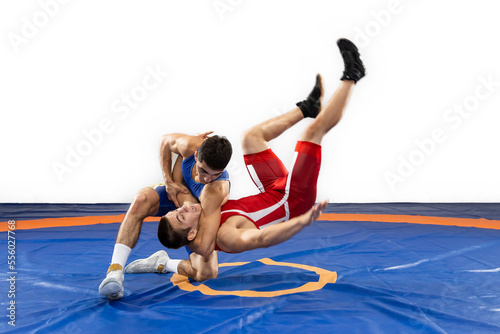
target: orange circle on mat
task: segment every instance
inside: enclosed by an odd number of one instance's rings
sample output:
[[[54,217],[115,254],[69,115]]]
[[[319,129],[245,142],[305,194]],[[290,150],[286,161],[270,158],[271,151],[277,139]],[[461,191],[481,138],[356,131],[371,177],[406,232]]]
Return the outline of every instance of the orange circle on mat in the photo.
[[[229,291],[215,290],[203,284],[196,286],[192,285],[188,277],[178,274],[174,274],[171,279],[174,286],[176,286],[185,291],[199,291],[206,295],[233,295],[243,297],[272,297],[302,292],[306,292],[319,290],[329,283],[335,283],[337,278],[337,273],[320,268],[299,264],[274,261],[268,258],[257,260],[266,265],[284,266],[302,269],[314,272],[320,276],[318,282],[309,282],[297,288],[273,291],[264,291],[242,290]],[[250,262],[237,262],[235,263],[227,263],[219,264],[219,267],[244,265]]]

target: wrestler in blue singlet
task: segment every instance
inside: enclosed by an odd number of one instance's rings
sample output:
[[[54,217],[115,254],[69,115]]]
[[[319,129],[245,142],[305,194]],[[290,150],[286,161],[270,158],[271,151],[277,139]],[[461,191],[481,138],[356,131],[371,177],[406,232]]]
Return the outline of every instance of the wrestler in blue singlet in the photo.
[[[192,177],[192,171],[193,167],[196,162],[195,158],[194,153],[190,157],[182,161],[182,172],[184,181],[187,187],[190,191],[193,196],[199,201],[199,197],[205,185],[194,181]],[[156,216],[162,216],[171,211],[176,209],[174,204],[170,199],[169,201],[165,186],[166,185],[162,184],[154,187],[160,198],[160,205],[159,210]],[[211,182],[229,180],[229,174],[225,169],[222,174],[218,178]]]
[[[182,161],[182,172],[184,181],[187,187],[190,191],[193,196],[199,201],[199,197],[205,185],[194,181],[192,177],[192,170],[196,161],[193,153],[190,157]],[[176,208],[173,202],[170,200],[168,198],[165,185],[163,184],[157,186],[154,188],[158,194],[160,198],[160,205],[159,210],[156,216],[163,216],[170,211],[175,210]],[[225,169],[222,174],[218,178],[212,182],[216,181],[220,181],[229,180],[229,174]],[[192,252],[186,245],[185,248],[189,256]]]
[[[192,171],[193,167],[196,162],[194,154],[188,158],[182,161],[182,172],[184,181],[187,187],[190,191],[193,196],[199,201],[199,197],[205,185],[194,181],[192,177]],[[229,180],[229,174],[225,169],[222,174],[218,178],[211,182]]]

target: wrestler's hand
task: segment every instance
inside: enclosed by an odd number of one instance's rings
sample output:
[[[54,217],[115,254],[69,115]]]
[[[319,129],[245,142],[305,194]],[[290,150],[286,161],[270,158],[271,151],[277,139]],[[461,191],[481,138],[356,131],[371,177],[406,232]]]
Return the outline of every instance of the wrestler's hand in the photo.
[[[169,199],[174,203],[176,207],[180,207],[181,206],[177,198],[177,194],[179,193],[183,193],[188,194],[189,190],[184,186],[179,184],[172,181],[171,182],[167,182],[165,183],[166,189],[167,194]]]
[[[202,133],[195,135],[197,136],[204,140],[208,139],[210,134],[211,134],[215,131],[207,131],[209,132]]]
[[[319,202],[315,205],[307,212],[304,215],[304,221],[305,225],[309,225],[319,217],[324,209],[326,208],[328,201],[323,201]]]

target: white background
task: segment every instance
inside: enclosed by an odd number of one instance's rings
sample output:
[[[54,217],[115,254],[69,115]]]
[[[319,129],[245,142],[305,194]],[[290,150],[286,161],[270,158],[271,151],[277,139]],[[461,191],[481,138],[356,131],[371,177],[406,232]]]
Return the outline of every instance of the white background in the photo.
[[[130,202],[139,188],[162,181],[158,158],[158,140],[163,133],[178,132],[193,134],[209,130],[228,137],[233,144],[234,153],[230,167],[233,199],[257,192],[244,167],[239,142],[241,133],[250,126],[293,108],[296,102],[306,98],[314,83],[315,73],[322,73],[325,84],[325,98],[329,98],[337,86],[344,67],[334,41],[342,36],[358,43],[368,74],[357,86],[344,119],[324,140],[318,199],[328,199],[332,202],[499,202],[500,82],[500,22],[497,1],[409,1],[254,0],[134,1],[3,1],[0,6],[0,114],[0,202]],[[168,72],[168,76],[127,114],[114,112],[121,97],[140,87],[148,74],[147,68]],[[271,144],[285,164],[289,164],[296,139],[306,124],[307,119]],[[446,122],[447,111],[466,102],[471,103],[469,117]],[[97,128],[106,119],[112,122],[111,129],[91,145],[84,134]],[[86,148],[85,155],[70,167],[66,161],[69,151]],[[428,142],[436,129],[441,129],[445,140],[434,144]],[[487,91],[479,78],[489,79],[497,84]],[[388,173],[401,177],[391,186],[387,179]],[[427,142],[427,154],[417,147],[416,141]],[[53,165],[68,167],[58,177]],[[414,162],[413,166],[402,167],[401,159]],[[479,88],[482,99],[474,97]]]

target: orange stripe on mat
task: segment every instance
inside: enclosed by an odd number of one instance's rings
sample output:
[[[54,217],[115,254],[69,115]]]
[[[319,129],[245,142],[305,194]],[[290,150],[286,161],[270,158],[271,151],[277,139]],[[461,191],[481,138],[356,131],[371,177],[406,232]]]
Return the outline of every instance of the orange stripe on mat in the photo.
[[[317,220],[342,221],[361,221],[376,222],[399,223],[427,224],[453,226],[471,227],[493,229],[500,229],[500,220],[491,220],[483,218],[476,219],[470,218],[437,217],[427,216],[399,215],[363,214],[347,214],[327,213],[321,215]],[[74,226],[79,226],[99,224],[119,223],[124,219],[124,214],[120,215],[108,216],[92,216],[76,217],[54,218],[49,218],[34,220],[28,220],[16,221],[15,226],[17,230],[53,227]],[[0,232],[8,231],[8,221],[0,222]],[[159,221],[160,217],[150,217],[145,220],[146,222]]]
[[[124,213],[120,215],[108,216],[91,216],[75,217],[53,218],[49,218],[34,220],[21,220],[15,222],[15,229],[18,230],[42,228],[53,227],[78,226],[101,224],[117,223],[121,223],[125,215]],[[8,231],[8,221],[0,222],[0,232]],[[150,217],[144,220],[146,222],[155,221],[159,221],[161,217]]]
[[[491,220],[483,218],[474,219],[474,218],[437,217],[429,216],[405,215],[394,215],[372,214],[345,214],[327,213],[321,215],[317,220],[342,221],[367,221],[376,222],[399,223],[428,224],[435,225],[470,227],[493,229],[500,229],[500,220]]]

